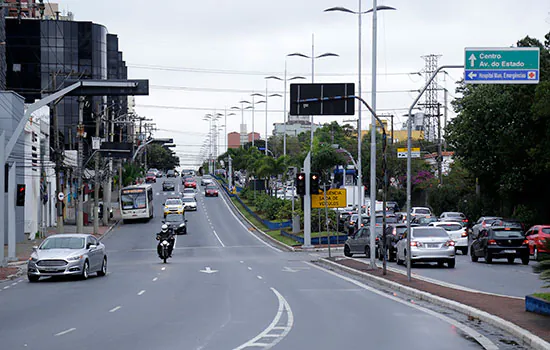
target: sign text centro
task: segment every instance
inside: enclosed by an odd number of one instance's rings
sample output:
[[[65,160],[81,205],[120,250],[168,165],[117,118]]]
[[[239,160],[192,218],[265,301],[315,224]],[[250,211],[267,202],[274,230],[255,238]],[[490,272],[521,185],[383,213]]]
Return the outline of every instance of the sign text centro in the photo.
[[[328,189],[326,195],[326,199],[327,199],[326,203],[328,208],[343,208],[347,206],[347,200],[346,189]],[[312,202],[312,208],[325,208],[324,194],[311,194]]]

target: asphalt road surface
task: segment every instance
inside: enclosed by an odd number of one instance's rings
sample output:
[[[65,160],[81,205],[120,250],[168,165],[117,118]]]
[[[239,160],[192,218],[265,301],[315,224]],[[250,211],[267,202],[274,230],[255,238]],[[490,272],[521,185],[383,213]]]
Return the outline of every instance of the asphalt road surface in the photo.
[[[395,298],[309,264],[310,255],[282,252],[255,237],[232,213],[223,198],[204,198],[200,191],[197,195],[199,207],[197,212],[187,212],[188,235],[178,236],[173,258],[165,265],[157,256],[155,234],[161,227],[163,194],[160,182],[155,185],[155,218],[149,222],[119,225],[104,241],[109,253],[109,274],[105,277],[93,277],[86,281],[71,279],[43,280],[32,285],[25,280],[0,284],[0,349],[115,349],[120,350],[183,349],[316,349],[365,348],[388,349],[480,349],[479,345],[467,337],[457,325],[416,305]]]

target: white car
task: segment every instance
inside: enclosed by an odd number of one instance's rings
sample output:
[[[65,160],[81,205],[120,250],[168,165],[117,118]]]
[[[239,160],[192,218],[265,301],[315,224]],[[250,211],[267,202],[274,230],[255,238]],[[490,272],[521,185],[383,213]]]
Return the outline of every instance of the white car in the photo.
[[[437,227],[411,227],[411,232],[406,232],[397,243],[397,264],[400,265],[407,261],[407,255],[410,254],[411,260],[411,265],[417,262],[437,262],[440,267],[446,262],[449,268],[454,268],[456,263],[455,258],[455,243],[444,229]],[[410,241],[411,239],[410,249],[407,248],[407,235],[410,234]]]
[[[423,207],[412,207],[411,210],[411,218],[425,217],[428,218],[432,217],[433,215],[430,209],[431,208]]]
[[[191,198],[195,199],[196,195],[196,193],[195,189],[191,188],[185,188],[182,193],[182,198]]]
[[[185,211],[197,211],[197,203],[195,198],[193,197],[184,197],[182,199]]]
[[[440,222],[433,222],[427,225],[430,227],[440,227],[446,230],[451,238],[455,243],[455,251],[461,251],[463,255],[468,255],[468,235],[466,231],[466,228],[461,225],[463,224],[459,222],[449,221],[442,221]]]

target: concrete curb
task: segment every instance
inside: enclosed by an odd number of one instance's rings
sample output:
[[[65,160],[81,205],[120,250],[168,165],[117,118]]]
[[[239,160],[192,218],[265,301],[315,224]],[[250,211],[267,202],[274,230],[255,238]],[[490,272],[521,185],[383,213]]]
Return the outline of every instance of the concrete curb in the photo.
[[[277,240],[267,234],[257,227],[245,217],[243,213],[238,209],[229,196],[223,189],[222,191],[222,195],[226,201],[236,213],[240,216],[242,220],[250,225],[266,239],[280,248],[286,251],[290,251],[294,252],[296,249]],[[219,184],[219,180],[218,181]]]
[[[407,295],[447,308],[471,317],[476,318],[510,334],[522,341],[524,345],[536,350],[545,350],[550,349],[550,344],[541,338],[526,330],[510,322],[499,317],[467,305],[422,291],[391,281],[347,267],[323,258],[319,260],[321,265],[345,271],[353,275],[362,277],[381,286],[395,290]]]

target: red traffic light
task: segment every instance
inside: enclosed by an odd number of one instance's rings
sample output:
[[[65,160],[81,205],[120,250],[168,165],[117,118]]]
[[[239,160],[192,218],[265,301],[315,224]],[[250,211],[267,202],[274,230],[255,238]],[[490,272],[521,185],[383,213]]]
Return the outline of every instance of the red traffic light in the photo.
[[[312,176],[312,180],[315,180],[313,181],[318,180],[318,175],[314,174]]]
[[[305,177],[303,174],[299,174],[298,176],[298,180],[302,180],[306,178]]]

